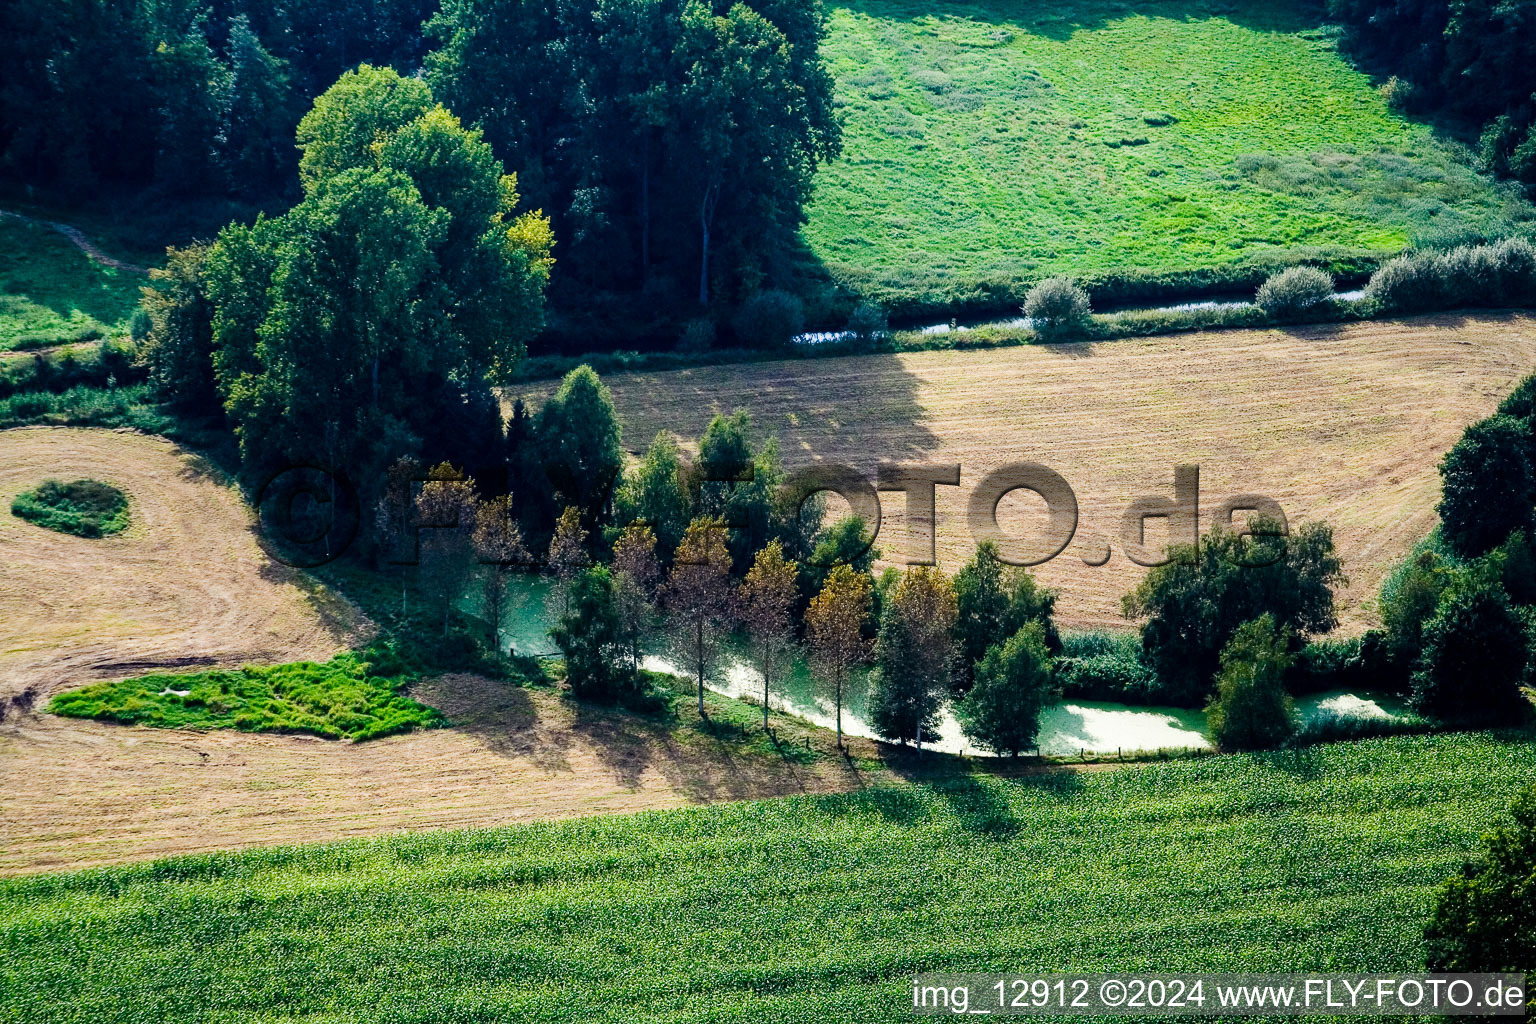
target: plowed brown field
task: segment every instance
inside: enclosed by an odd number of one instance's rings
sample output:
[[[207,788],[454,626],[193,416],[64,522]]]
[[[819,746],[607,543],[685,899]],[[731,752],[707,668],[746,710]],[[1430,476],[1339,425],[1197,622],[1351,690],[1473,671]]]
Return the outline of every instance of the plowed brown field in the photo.
[[[969,489],[990,469],[1015,461],[1041,462],[1065,476],[1076,492],[1081,517],[1073,544],[1036,573],[1061,592],[1058,613],[1068,625],[1119,624],[1118,600],[1146,571],[1125,558],[1119,538],[1121,514],[1137,495],[1171,494],[1175,463],[1200,465],[1202,530],[1221,500],[1239,493],[1262,493],[1279,501],[1292,525],[1311,519],[1331,524],[1352,582],[1341,599],[1346,625],[1359,629],[1372,619],[1372,598],[1389,566],[1435,525],[1439,484],[1436,464],[1468,423],[1490,412],[1518,379],[1536,369],[1536,320],[1522,315],[1446,315],[1405,320],[1279,330],[1216,332],[1113,342],[774,362],[608,377],[625,427],[625,448],[638,455],[659,429],[693,440],[716,411],[750,409],[760,436],[776,434],[788,467],[819,461],[845,463],[872,475],[877,462],[960,463],[961,486],[937,488],[938,554],[941,565],[955,570],[974,547],[965,517]],[[1044,525],[1043,503],[1021,491],[1004,500],[1000,523],[1022,537]],[[879,543],[889,557],[903,554],[905,500],[899,493],[882,495],[885,515]],[[1088,566],[1109,543],[1114,554],[1102,568]],[[1160,520],[1151,520],[1148,542],[1157,541]]]

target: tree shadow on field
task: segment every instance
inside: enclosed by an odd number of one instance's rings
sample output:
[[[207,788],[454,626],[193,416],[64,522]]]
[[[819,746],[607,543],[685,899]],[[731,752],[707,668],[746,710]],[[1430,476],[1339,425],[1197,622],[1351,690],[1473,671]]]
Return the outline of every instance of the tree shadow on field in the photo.
[[[625,447],[640,457],[658,431],[666,430],[690,442],[700,436],[715,415],[744,409],[751,417],[753,438],[758,445],[777,437],[783,464],[788,471],[820,463],[848,465],[873,479],[878,462],[922,460],[939,446],[939,439],[926,424],[928,413],[920,401],[919,380],[900,357],[889,353],[708,366],[676,371],[611,375],[607,380],[624,430]]]
[[[413,689],[412,697],[441,711],[451,727],[475,738],[492,752],[504,757],[527,759],[545,771],[570,771],[571,767],[568,757],[573,735],[571,730],[541,722],[541,715],[528,691],[512,683],[469,673],[452,673],[424,682]]]
[[[998,758],[997,763],[936,772],[915,758],[886,761],[894,774],[919,788],[933,800],[927,802],[910,790],[877,791],[887,793],[872,807],[893,823],[910,824],[932,815],[935,802],[951,813],[965,832],[1003,841],[1016,835],[1021,826],[1010,798],[1025,795],[1055,803],[1064,803],[1074,799],[1083,787],[1081,773],[1071,769],[1041,765],[1031,759],[1018,764]]]
[[[1099,29],[1111,22],[1137,16],[1184,21],[1196,21],[1220,18],[1254,31],[1292,33],[1318,27],[1325,21],[1326,11],[1320,0],[1301,0],[1297,3],[1277,4],[1259,0],[1066,0],[1045,4],[1022,4],[1005,0],[834,0],[833,7],[842,7],[870,17],[887,20],[959,19],[1015,25],[1031,34],[1059,41],[1069,39],[1075,32]]]

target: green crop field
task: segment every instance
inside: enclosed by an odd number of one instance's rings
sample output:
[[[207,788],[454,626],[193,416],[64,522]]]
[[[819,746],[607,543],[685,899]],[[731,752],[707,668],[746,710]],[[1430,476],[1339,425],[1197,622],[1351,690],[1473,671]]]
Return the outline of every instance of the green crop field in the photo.
[[[1047,269],[1089,276],[1138,268],[1173,272],[1219,267],[1321,247],[1336,255],[1399,249],[1417,235],[1479,230],[1531,216],[1530,204],[1472,172],[1465,152],[1391,110],[1369,80],[1342,57],[1310,5],[1278,5],[1252,0],[1082,0],[1044,5],[896,0],[834,4],[825,51],[845,121],[843,158],[821,171],[805,235],[813,252],[839,277],[870,293],[890,297],[964,289],[966,282],[1037,277]]]
[[[842,796],[796,798],[471,832],[421,834],[316,847],[207,856],[118,869],[0,880],[0,1022],[303,1021],[384,1024],[433,1021],[906,1021],[912,974],[924,970],[1407,971],[1422,968],[1421,932],[1437,885],[1456,869],[1520,784],[1536,780],[1536,749],[1529,741],[1446,734],[1108,771],[1027,776],[1010,782],[979,775],[885,786]]]
[[[124,332],[146,280],[142,275],[96,264],[60,233],[40,225],[0,218],[0,351],[37,347],[102,337]]]

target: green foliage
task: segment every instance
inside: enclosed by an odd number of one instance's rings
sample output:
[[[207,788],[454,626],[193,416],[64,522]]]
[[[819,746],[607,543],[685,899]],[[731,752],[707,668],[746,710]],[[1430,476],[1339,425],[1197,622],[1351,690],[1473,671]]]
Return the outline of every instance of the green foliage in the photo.
[[[1296,731],[1292,703],[1283,683],[1284,676],[1295,660],[1289,650],[1291,643],[1286,628],[1277,628],[1273,616],[1267,613],[1238,627],[1221,653],[1221,666],[1216,678],[1216,691],[1206,709],[1211,732],[1220,750],[1233,751],[1273,749],[1288,740]]]
[[[97,538],[118,533],[127,528],[129,521],[129,501],[127,495],[111,485],[88,479],[81,479],[66,483],[51,479],[45,481],[35,489],[18,494],[11,503],[12,514],[44,528],[88,538]]]
[[[26,391],[59,392],[78,386],[109,387],[142,383],[147,376],[144,367],[136,362],[134,347],[128,342],[108,341],[92,345],[72,346],[46,353],[38,352],[27,358],[0,360],[0,400]]]
[[[1298,266],[1288,268],[1270,276],[1256,292],[1255,304],[1272,316],[1294,316],[1331,299],[1334,289],[1332,274],[1314,267]]]
[[[628,648],[616,598],[615,583],[607,568],[598,566],[586,570],[576,577],[567,600],[568,609],[549,635],[564,654],[567,679],[574,694],[584,699],[606,701],[617,699],[626,690],[635,691],[640,683],[626,664]]]
[[[1345,580],[1340,561],[1335,554],[1331,529],[1322,523],[1307,523],[1289,537],[1277,535],[1278,524],[1258,517],[1250,525],[1254,535],[1237,534],[1219,527],[1202,537],[1197,550],[1183,544],[1169,548],[1169,563],[1151,570],[1135,590],[1123,600],[1127,617],[1147,619],[1142,629],[1143,653],[1154,670],[1168,702],[1188,705],[1204,703],[1222,651],[1241,624],[1268,613],[1280,627],[1295,635],[1325,633],[1336,625],[1332,588]]]
[[[298,124],[299,174],[306,191],[311,193],[320,183],[346,170],[375,166],[374,147],[432,108],[432,95],[425,81],[402,77],[391,68],[376,68],[364,63],[355,70],[345,72],[314,103]]]
[[[1485,839],[1481,856],[1464,864],[1459,874],[1449,879],[1441,888],[1433,916],[1425,932],[1428,970],[1435,972],[1525,972],[1536,959],[1536,787],[1530,787],[1517,796],[1508,814]]]
[[[722,1022],[857,1020],[874,1024],[909,1021],[913,973],[1017,964],[1019,955],[1111,974],[1143,970],[1153,948],[1164,971],[1300,971],[1321,963],[1342,971],[1411,973],[1423,970],[1423,928],[1439,881],[1455,871],[1514,792],[1536,781],[1536,746],[1474,735],[1443,735],[1149,765],[1133,770],[1033,775],[1013,780],[961,774],[918,785],[873,785],[856,791],[462,831],[405,834],[322,845],[211,854],[79,872],[0,878],[0,926],[7,938],[5,1023],[114,1024],[143,1020],[342,1018],[441,1019],[454,1013],[534,1024],[571,1018],[628,1024],[674,1022],[707,999],[708,1015]]]
[[[0,352],[96,339],[125,332],[137,301],[141,276],[99,264],[90,259],[61,234],[41,225],[0,218]]]
[[[1051,653],[1061,651],[1061,639],[1053,620],[1056,592],[1039,586],[1027,571],[1002,563],[995,542],[985,541],[978,545],[975,555],[956,573],[954,580],[958,612],[955,635],[959,656],[955,681],[961,690],[968,688],[974,669],[991,647],[1011,637],[1027,623],[1036,622],[1042,627],[1042,639]]]
[[[209,301],[204,273],[209,246],[200,242],[183,248],[166,250],[166,267],[151,273],[157,287],[144,287],[137,316],[142,316],[145,324],[139,347],[140,356],[158,392],[165,400],[192,411],[207,412],[219,408],[213,368],[213,309]]]
[[[1451,551],[1464,557],[1478,557],[1505,542],[1515,530],[1529,530],[1536,522],[1536,472],[1531,463],[1531,423],[1503,415],[1497,415],[1471,425],[1441,462],[1442,496],[1438,509],[1441,520],[1441,533]]]
[[[1435,613],[1445,591],[1464,576],[1464,569],[1438,549],[1438,533],[1430,542],[1420,543],[1383,581],[1379,605],[1385,628],[1387,648],[1392,659],[1400,665],[1411,666],[1416,662],[1422,649],[1423,627]]]
[[[1091,310],[1088,293],[1071,278],[1066,276],[1053,276],[1030,288],[1026,296],[1022,311],[1042,336],[1051,337],[1067,336],[1079,331],[1088,320]]]
[[[344,653],[325,663],[305,662],[183,674],[152,674],[124,680],[94,684],[54,696],[48,710],[59,715],[176,729],[220,729],[311,734],[332,739],[365,740],[441,723],[441,714],[406,697],[405,665],[382,647],[358,654]]]
[[[771,289],[755,294],[742,303],[732,320],[732,328],[738,343],[748,348],[761,349],[784,348],[791,344],[794,337],[803,330],[805,321],[803,302],[794,295],[779,289]]]
[[[1428,247],[1391,259],[1372,275],[1365,291],[1366,305],[1373,309],[1394,314],[1468,306],[1489,306],[1524,305],[1536,300],[1536,250],[1526,238],[1510,237],[1491,245],[1460,245],[1441,252]]]
[[[648,449],[644,459],[631,475],[627,476],[616,498],[616,520],[621,526],[640,521],[649,524],[655,533],[659,558],[668,562],[691,518],[691,505],[678,446],[667,431],[659,431]]]
[[[935,567],[918,565],[906,570],[895,587],[881,599],[880,624],[874,647],[875,672],[871,675],[868,699],[868,720],[878,734],[887,739],[904,743],[936,732],[940,713],[948,697],[957,653],[953,632],[958,610],[953,583]]]
[[[614,492],[621,482],[623,466],[622,433],[609,391],[590,367],[582,365],[566,375],[555,395],[544,404],[535,420],[534,434],[544,478],[544,492],[530,498],[548,503],[551,511],[556,507],[574,506],[579,509],[584,527],[595,527],[607,510]]]
[[[1412,703],[1421,714],[1453,723],[1479,723],[1503,726],[1522,722],[1531,711],[1519,688],[1531,656],[1523,626],[1513,612],[1499,582],[1476,573],[1444,591],[1434,616],[1423,627],[1421,652],[1413,677]]]
[[[131,427],[150,433],[168,433],[174,430],[175,420],[153,405],[155,396],[148,384],[102,388],[79,385],[60,392],[23,391],[0,400],[0,428],[32,423],[81,426]]]
[[[1128,631],[1088,630],[1066,632],[1062,637],[1061,651],[1055,660],[1056,681],[1064,697],[1143,704],[1153,702],[1160,694],[1157,679],[1143,659],[1141,639],[1137,633]]]
[[[365,67],[346,76],[317,100],[300,138],[305,150],[305,199],[279,218],[225,228],[202,262],[213,326],[213,364],[220,397],[235,427],[248,469],[286,460],[321,460],[365,481],[382,479],[384,467],[421,448],[429,459],[451,456],[476,471],[500,440],[500,419],[488,386],[507,377],[542,320],[542,293],[550,265],[548,224],[536,214],[513,215],[517,191],[476,131],[464,129],[447,110],[432,106],[425,86],[385,68]]]
[[[976,665],[973,685],[964,697],[955,704],[955,715],[967,737],[986,750],[1015,757],[1034,746],[1041,712],[1055,695],[1052,679],[1052,665],[1043,624],[1033,620],[1022,627],[1004,642],[989,647],[983,659]]]
[[[1068,272],[1089,286],[1099,306],[1160,294],[1252,290],[1272,271],[1305,260],[1344,273],[1343,263],[1365,254],[1390,255],[1432,225],[1492,226],[1530,217],[1530,206],[1480,178],[1455,145],[1438,141],[1430,126],[1401,118],[1331,43],[1319,5],[1273,5],[1250,0],[1196,0],[1113,9],[1083,0],[1036,6],[991,2],[941,9],[911,0],[878,0],[832,10],[824,49],[844,118],[843,158],[819,171],[805,236],[836,282],[902,316],[1016,309],[1029,282]]]

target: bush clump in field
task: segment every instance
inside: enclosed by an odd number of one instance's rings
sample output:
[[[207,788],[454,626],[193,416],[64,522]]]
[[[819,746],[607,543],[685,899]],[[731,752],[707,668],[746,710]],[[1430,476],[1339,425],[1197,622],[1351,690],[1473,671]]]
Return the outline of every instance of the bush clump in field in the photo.
[[[1079,331],[1088,321],[1091,311],[1090,297],[1086,291],[1068,276],[1053,276],[1033,286],[1026,295],[1023,312],[1037,330],[1044,336],[1065,336]]]
[[[88,538],[98,538],[118,533],[127,527],[129,519],[129,500],[123,492],[103,482],[83,478],[65,484],[50,478],[34,490],[22,493],[12,501],[11,510],[14,515],[44,528]]]
[[[804,308],[800,299],[791,293],[775,288],[755,294],[744,303],[730,322],[739,343],[748,348],[768,349],[788,346],[804,327]]]
[[[852,311],[846,325],[846,331],[856,341],[862,344],[870,344],[885,336],[889,329],[889,321],[885,310],[878,304],[866,301],[861,303]]]
[[[1487,838],[1481,859],[1464,865],[1460,873],[1447,881],[1441,889],[1435,912],[1425,932],[1428,970],[1436,972],[1480,972],[1523,971],[1536,961],[1536,786],[1523,791],[1514,802],[1508,818]]]
[[[1272,275],[1257,290],[1255,303],[1271,316],[1295,316],[1330,300],[1334,290],[1334,281],[1331,275],[1322,270],[1307,266],[1289,267]]]
[[[1216,692],[1207,707],[1209,726],[1219,748],[1225,751],[1273,749],[1288,740],[1296,731],[1292,703],[1283,683],[1283,676],[1296,659],[1289,653],[1290,642],[1289,631],[1276,625],[1274,617],[1268,613],[1240,626],[1221,653],[1221,669],[1216,680]]]
[[[1085,699],[1142,703],[1153,701],[1159,695],[1157,679],[1142,658],[1141,642],[1137,633],[1126,631],[1089,630],[1062,634],[1062,650],[1055,663],[1057,682],[1064,696]]]
[[[54,714],[168,728],[219,729],[311,734],[334,739],[366,740],[442,722],[440,713],[405,696],[405,664],[385,650],[373,650],[361,655],[346,653],[326,663],[307,662],[185,674],[153,674],[125,680],[98,683],[55,696],[49,709]]]
[[[1249,521],[1249,536],[1218,527],[1200,539],[1199,545],[1172,545],[1167,552],[1170,561],[1151,570],[1136,589],[1122,600],[1126,617],[1145,620],[1141,641],[1145,659],[1156,673],[1166,700],[1194,707],[1205,702],[1220,664],[1220,653],[1241,625],[1269,612],[1291,638],[1328,632],[1337,624],[1332,588],[1346,581],[1329,526],[1310,522],[1288,536],[1279,521],[1258,515]]]

